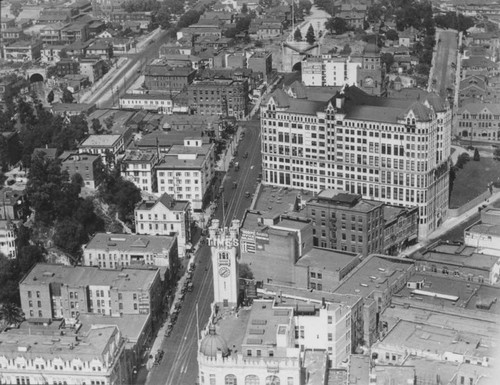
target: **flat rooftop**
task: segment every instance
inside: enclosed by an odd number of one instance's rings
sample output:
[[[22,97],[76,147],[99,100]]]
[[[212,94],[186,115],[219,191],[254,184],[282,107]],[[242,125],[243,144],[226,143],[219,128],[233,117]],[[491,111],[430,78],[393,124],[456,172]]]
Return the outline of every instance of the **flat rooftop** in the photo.
[[[52,283],[63,284],[69,285],[73,287],[82,286],[108,286],[122,291],[149,290],[151,285],[159,271],[158,269],[133,269],[127,268],[112,270],[101,270],[96,267],[59,265],[53,264],[37,263],[19,284],[26,285],[48,285]]]
[[[78,342],[74,336],[68,336],[40,335],[9,333],[8,331],[0,334],[0,355],[5,356],[9,359],[14,360],[21,355],[29,357],[36,357],[41,356],[47,359],[56,358],[61,358],[65,360],[81,359],[88,362],[98,356],[102,361],[106,361],[105,356],[108,346],[114,338],[114,336],[117,331],[117,327],[113,325],[104,327],[92,328],[84,335],[79,336]],[[26,353],[20,353],[26,348]]]
[[[108,147],[112,146],[116,144],[116,142],[120,140],[122,136],[113,134],[109,135],[110,134],[98,135],[92,134],[80,144],[79,147]]]
[[[448,361],[440,361],[421,358],[410,355],[405,361],[404,365],[413,368],[417,374],[417,378],[424,384],[433,384],[435,382],[438,374],[442,384],[448,384],[456,378],[456,374],[460,366],[459,363]],[[379,370],[383,372],[386,366],[376,366],[375,371],[378,375]]]
[[[438,354],[443,354],[447,352],[458,354],[460,355],[465,354],[478,357],[491,357],[493,353],[493,346],[482,345],[483,336],[471,333],[466,334],[451,328],[440,326],[428,325],[423,323],[400,320],[387,334],[381,342],[377,342],[374,347],[380,344],[382,346],[396,346],[401,350],[405,345],[412,349],[423,351],[432,351]]]
[[[341,192],[334,190],[324,190],[315,197],[311,198],[309,202],[314,202],[318,204],[324,204],[330,207],[335,206],[348,209],[359,212],[369,212],[378,207],[383,206],[383,202],[379,201],[363,199],[360,195]]]
[[[86,244],[85,249],[90,250],[114,250],[131,254],[137,253],[160,254],[166,254],[171,248],[175,240],[175,236],[157,236],[128,234],[116,234],[98,233]]]
[[[106,316],[99,314],[80,314],[77,321],[82,325],[79,332],[86,334],[92,327],[101,325],[110,326],[116,325],[124,338],[131,342],[137,342],[139,339],[149,321],[151,314],[127,314],[117,317]]]
[[[499,262],[499,257],[493,255],[478,253],[477,248],[469,246],[442,243],[428,250],[421,255],[416,256],[415,259],[424,261],[442,263],[452,266],[458,266],[490,271],[493,266]]]
[[[285,188],[281,188],[274,186],[269,186],[261,185],[258,196],[252,209],[258,211],[266,218],[274,218],[279,215],[284,214],[296,215],[294,209],[296,205],[298,197],[305,194],[301,194],[301,190],[296,190]]]
[[[337,250],[325,249],[317,247],[314,247],[302,256],[296,263],[297,266],[308,266],[323,269],[330,272],[335,271],[340,271],[344,268],[352,263],[357,259],[360,263],[359,255],[355,253]]]
[[[387,287],[391,287],[394,283],[400,279],[413,264],[412,260],[405,259],[380,255],[370,255],[361,262],[344,280],[337,288],[335,292],[342,294],[356,294],[366,298],[374,291],[379,290],[383,290]]]
[[[167,208],[172,211],[185,211],[189,205],[189,201],[179,200],[174,199],[171,195],[164,193],[161,197],[155,200],[144,200],[139,203],[136,207],[137,210],[151,210],[157,204],[163,204]]]
[[[149,163],[155,158],[156,154],[157,153],[153,150],[137,150],[131,149],[133,150],[126,150],[125,155],[122,161],[125,162],[130,162]]]

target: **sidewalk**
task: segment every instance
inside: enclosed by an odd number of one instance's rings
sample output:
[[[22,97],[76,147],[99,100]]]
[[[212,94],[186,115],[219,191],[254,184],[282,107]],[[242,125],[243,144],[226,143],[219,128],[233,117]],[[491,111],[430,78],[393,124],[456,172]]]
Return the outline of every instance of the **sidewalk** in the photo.
[[[481,202],[467,211],[461,215],[456,217],[450,218],[443,222],[443,224],[436,230],[425,240],[421,241],[414,245],[408,248],[401,252],[399,256],[401,257],[405,256],[405,257],[409,256],[414,253],[420,249],[425,247],[429,245],[435,241],[444,234],[456,226],[470,218],[477,213],[479,207],[485,204],[490,204],[499,200],[500,200],[500,191],[496,191],[488,198],[486,202]]]

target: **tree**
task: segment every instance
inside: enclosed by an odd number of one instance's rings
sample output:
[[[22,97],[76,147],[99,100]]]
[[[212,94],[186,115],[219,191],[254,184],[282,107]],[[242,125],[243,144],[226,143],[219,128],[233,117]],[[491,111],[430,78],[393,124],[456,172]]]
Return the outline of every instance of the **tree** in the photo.
[[[254,275],[250,268],[248,264],[244,263],[240,263],[242,264],[239,264],[239,278],[247,279],[252,280],[254,279]]]
[[[168,6],[167,3],[164,2],[156,14],[155,19],[162,29],[166,29],[170,27],[171,23],[170,22],[171,15],[171,11]]]
[[[387,31],[386,34],[385,33],[387,39],[390,40],[394,41],[399,40],[399,37],[397,31],[393,30],[395,29],[391,29]]]
[[[345,20],[341,18],[336,17],[328,19],[325,23],[325,28],[326,28],[332,33],[334,33],[338,35],[343,34],[348,31],[348,26]]]
[[[20,271],[24,273],[28,271],[36,264],[45,261],[44,254],[44,250],[40,246],[34,245],[28,245],[30,244],[20,247],[17,260],[19,267]]]
[[[72,93],[67,88],[63,90],[62,101],[62,103],[72,103],[74,102],[74,98]]]
[[[476,148],[475,147],[473,158],[474,161],[480,161],[480,157],[479,150]]]
[[[316,39],[313,27],[311,23],[307,31],[306,36],[306,40],[311,46],[316,40]]]
[[[0,318],[4,321],[9,325],[17,325],[21,323],[24,319],[24,314],[22,310],[16,304],[12,303],[4,303],[0,309]]]
[[[346,43],[340,53],[342,55],[350,55],[352,51],[352,50],[349,44]]]
[[[302,41],[302,36],[301,32],[299,28],[297,28],[294,33],[294,41],[298,42],[301,41]]]
[[[392,54],[388,53],[382,53],[380,59],[381,59],[381,63],[385,65],[386,71],[389,72],[392,65],[393,65],[394,61],[394,57]]]
[[[98,135],[103,133],[103,128],[101,123],[99,119],[95,118],[92,119],[92,124],[91,126],[94,133]]]
[[[22,5],[20,2],[14,2],[16,3],[11,3],[10,9],[10,13],[16,18],[18,17],[22,10],[23,10]]]
[[[59,247],[66,252],[74,256],[78,256],[81,251],[81,245],[88,241],[88,237],[82,224],[78,223],[77,221],[72,218],[67,218],[63,220],[56,223],[55,229],[55,233],[53,239],[55,245]]]
[[[248,7],[246,3],[243,3],[242,7],[241,8],[241,13],[243,14],[247,14],[249,10],[248,11]]]
[[[104,119],[104,123],[108,131],[112,131],[111,130],[114,124],[114,114],[110,115]]]
[[[494,152],[494,159],[496,160],[500,160],[500,148],[496,148]]]
[[[202,13],[198,11],[193,9],[188,11],[183,15],[182,15],[178,22],[176,27],[177,29],[181,29],[185,27],[187,27],[198,22]]]
[[[54,100],[54,92],[52,89],[47,96],[47,102],[51,105]]]

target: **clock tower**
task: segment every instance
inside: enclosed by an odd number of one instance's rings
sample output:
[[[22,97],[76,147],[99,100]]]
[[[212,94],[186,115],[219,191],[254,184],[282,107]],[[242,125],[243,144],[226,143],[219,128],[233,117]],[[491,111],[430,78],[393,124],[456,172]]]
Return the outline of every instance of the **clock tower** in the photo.
[[[239,240],[238,236],[240,224],[240,220],[233,220],[229,228],[225,227],[219,228],[219,220],[214,219],[209,229],[209,234],[208,243],[211,249],[211,254],[213,270],[214,302],[221,308],[234,307],[238,305],[239,289],[239,270],[237,260],[239,256]]]

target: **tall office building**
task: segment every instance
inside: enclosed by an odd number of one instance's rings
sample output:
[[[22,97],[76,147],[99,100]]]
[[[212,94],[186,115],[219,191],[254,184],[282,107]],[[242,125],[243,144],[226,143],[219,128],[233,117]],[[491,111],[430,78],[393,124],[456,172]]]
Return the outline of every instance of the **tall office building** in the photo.
[[[344,87],[344,89],[326,101],[292,97],[281,90],[277,90],[262,104],[261,113],[263,184],[303,189],[318,192],[325,189],[339,189],[390,204],[419,207],[419,237],[425,237],[437,228],[446,216],[448,207],[449,171],[448,158],[450,154],[451,132],[451,108],[439,96],[422,91],[416,91],[414,100],[383,98],[369,95],[355,87]]]

